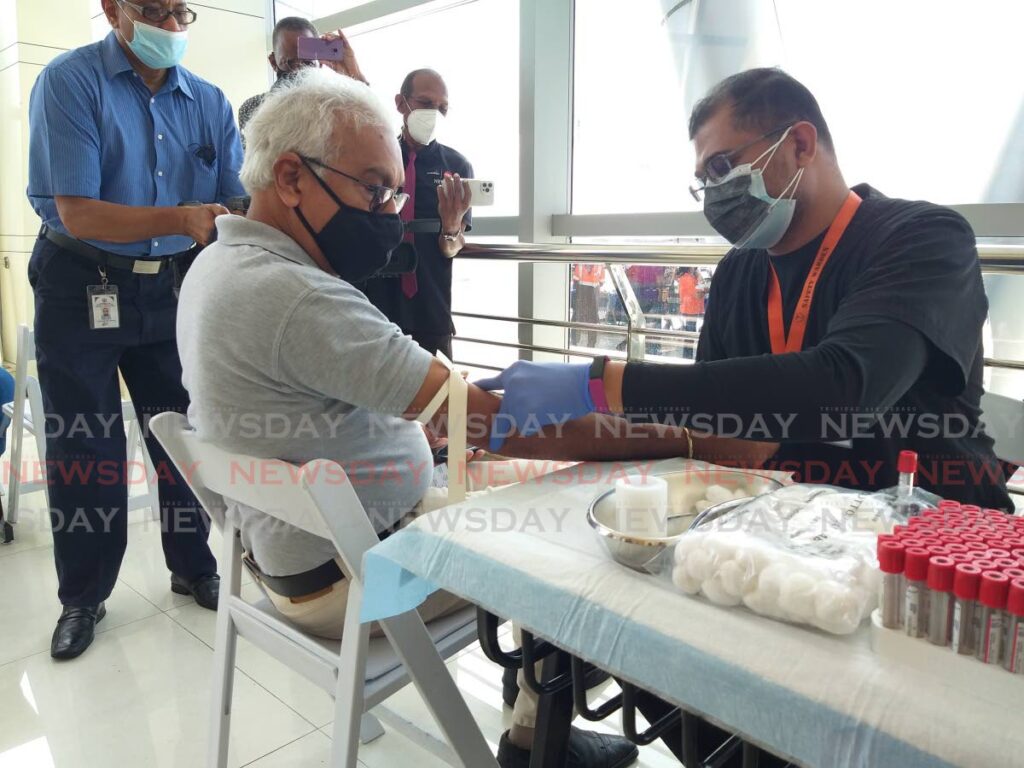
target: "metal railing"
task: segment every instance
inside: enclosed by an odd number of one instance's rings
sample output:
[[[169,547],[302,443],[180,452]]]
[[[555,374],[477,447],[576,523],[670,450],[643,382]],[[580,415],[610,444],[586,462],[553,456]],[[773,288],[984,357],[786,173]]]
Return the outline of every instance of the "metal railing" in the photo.
[[[563,347],[458,336],[459,341],[531,352],[580,357],[608,354],[632,361],[646,359],[646,337],[695,344],[700,332],[649,327],[624,269],[626,265],[639,264],[674,266],[705,266],[718,264],[728,251],[727,247],[712,245],[648,245],[494,244],[469,242],[458,258],[491,261],[568,264],[579,263],[604,264],[609,270],[616,293],[625,310],[626,325],[609,325],[479,313],[453,312],[454,317],[540,327],[546,327],[625,336],[627,341],[625,355],[609,350]],[[983,274],[1024,275],[1024,247],[1008,246],[979,246],[978,250]],[[1024,360],[985,358],[985,365],[992,368],[1024,371]],[[495,366],[459,360],[459,364],[499,371]]]

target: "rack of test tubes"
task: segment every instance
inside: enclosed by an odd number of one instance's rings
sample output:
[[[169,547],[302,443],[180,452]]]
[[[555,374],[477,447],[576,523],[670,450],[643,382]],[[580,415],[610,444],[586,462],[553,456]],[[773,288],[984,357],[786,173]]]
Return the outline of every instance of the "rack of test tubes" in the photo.
[[[1024,675],[1024,518],[951,501],[942,501],[937,509],[928,510],[878,537],[878,558],[883,577],[879,608],[881,626],[944,648],[959,656],[971,656],[988,665],[999,665],[1013,674]]]

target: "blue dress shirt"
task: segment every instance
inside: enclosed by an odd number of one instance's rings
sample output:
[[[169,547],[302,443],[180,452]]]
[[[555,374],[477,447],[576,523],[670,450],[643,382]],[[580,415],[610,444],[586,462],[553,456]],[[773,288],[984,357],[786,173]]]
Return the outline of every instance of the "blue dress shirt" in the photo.
[[[104,40],[57,56],[41,73],[32,89],[30,101],[29,201],[46,226],[69,235],[59,218],[55,196],[85,197],[128,206],[176,206],[182,201],[219,202],[244,193],[238,176],[242,161],[242,148],[229,103],[221,90],[180,66],[172,67],[161,90],[153,95],[131,65],[112,31]],[[87,241],[108,251],[132,257],[160,257],[186,250],[192,243],[186,236],[167,236],[131,243]]]

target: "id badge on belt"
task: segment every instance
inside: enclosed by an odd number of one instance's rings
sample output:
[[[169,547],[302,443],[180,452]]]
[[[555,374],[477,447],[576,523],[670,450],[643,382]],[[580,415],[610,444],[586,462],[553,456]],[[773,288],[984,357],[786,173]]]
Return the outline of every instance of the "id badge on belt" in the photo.
[[[89,309],[89,324],[91,330],[106,329],[116,329],[120,327],[119,314],[118,289],[116,285],[110,285],[105,269],[101,266],[99,270],[101,285],[87,285],[87,302]]]

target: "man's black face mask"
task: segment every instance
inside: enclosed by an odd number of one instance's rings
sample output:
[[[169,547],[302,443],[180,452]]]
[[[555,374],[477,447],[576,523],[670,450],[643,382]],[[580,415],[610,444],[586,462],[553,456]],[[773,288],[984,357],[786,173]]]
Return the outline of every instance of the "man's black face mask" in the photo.
[[[304,159],[303,161],[317,182],[339,208],[319,232],[315,232],[300,209],[296,206],[295,211],[302,224],[321,250],[332,269],[344,280],[353,284],[364,281],[386,269],[391,259],[391,253],[401,243],[404,236],[404,226],[398,214],[372,213],[346,205],[315,172]]]

